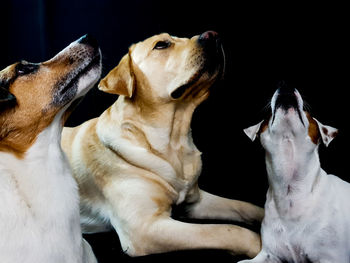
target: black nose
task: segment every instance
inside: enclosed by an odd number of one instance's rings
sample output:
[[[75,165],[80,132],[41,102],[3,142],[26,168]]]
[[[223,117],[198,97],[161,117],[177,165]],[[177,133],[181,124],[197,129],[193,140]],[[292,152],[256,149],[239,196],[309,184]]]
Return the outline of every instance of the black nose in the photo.
[[[198,39],[198,43],[204,47],[209,48],[214,48],[219,49],[220,44],[221,46],[219,35],[217,32],[213,31],[206,31],[200,35]]]
[[[279,95],[293,95],[294,97],[294,94],[295,88],[290,86],[291,85],[287,85],[285,81],[280,81],[278,84],[278,89]]]
[[[87,34],[83,36],[78,40],[79,43],[89,45],[94,48],[98,48],[98,43],[96,39],[91,35],[89,34]]]

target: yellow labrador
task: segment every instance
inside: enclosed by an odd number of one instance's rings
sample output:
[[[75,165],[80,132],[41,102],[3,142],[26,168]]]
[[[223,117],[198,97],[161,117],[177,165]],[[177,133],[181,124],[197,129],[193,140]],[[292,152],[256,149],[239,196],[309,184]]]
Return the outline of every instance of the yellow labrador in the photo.
[[[120,95],[116,102],[99,117],[86,122],[75,128],[65,128],[63,134],[63,147],[68,156],[75,176],[79,184],[81,199],[81,220],[83,231],[90,233],[104,231],[112,226],[117,231],[124,251],[131,256],[138,256],[175,250],[194,249],[224,249],[236,254],[245,254],[252,258],[260,251],[261,243],[259,235],[245,228],[226,224],[196,224],[180,222],[171,218],[171,209],[174,204],[188,203],[188,217],[202,219],[226,219],[250,223],[263,220],[263,209],[248,203],[218,197],[199,189],[197,181],[201,171],[201,154],[193,143],[190,126],[192,115],[196,107],[208,97],[210,87],[216,79],[222,67],[222,50],[217,32],[209,31],[190,39],[173,37],[168,34],[157,35],[131,46],[128,53],[121,60],[118,66],[111,71],[100,83],[99,88],[106,92]]]

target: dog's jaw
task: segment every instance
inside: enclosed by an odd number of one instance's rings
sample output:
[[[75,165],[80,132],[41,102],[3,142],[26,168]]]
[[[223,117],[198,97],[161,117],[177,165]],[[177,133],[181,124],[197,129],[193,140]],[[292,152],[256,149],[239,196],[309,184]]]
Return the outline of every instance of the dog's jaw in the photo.
[[[71,102],[76,99],[86,94],[98,80],[101,74],[102,65],[101,58],[102,60],[101,52],[94,40],[90,40],[91,44],[85,39],[93,39],[87,35],[70,44],[47,63],[54,63],[65,57],[69,57],[69,60],[75,61],[76,67],[65,76],[62,80],[57,83],[56,91],[52,98],[54,98],[52,104],[55,105],[61,106]]]
[[[7,68],[1,77],[7,81],[9,87],[8,92],[12,93],[15,97],[15,105],[3,111],[0,120],[2,130],[0,132],[0,151],[10,152],[20,158],[22,158],[26,152],[34,143],[38,135],[50,125],[54,118],[58,115],[68,117],[62,114],[68,107],[73,100],[83,95],[90,89],[100,76],[101,70],[101,56],[99,48],[93,43],[86,42],[86,37],[74,42],[48,61],[38,64],[35,72],[20,72],[18,68],[20,64],[23,68],[27,63],[17,63]]]
[[[221,43],[220,39],[217,37],[217,33],[213,32],[214,37],[208,37],[206,41],[203,40],[203,35],[210,35],[211,31],[208,31],[199,36],[195,37],[196,41],[202,49],[202,53],[195,52],[192,56],[189,63],[187,63],[186,67],[186,71],[189,75],[188,79],[185,83],[178,86],[174,89],[170,90],[170,97],[176,100],[180,99],[184,99],[189,96],[191,97],[191,101],[198,94],[203,98],[202,94],[209,92],[209,89],[218,78],[219,76],[223,76],[225,68],[225,57],[224,50]],[[197,65],[197,69],[193,71],[193,65]],[[202,88],[204,91],[197,91]],[[204,100],[199,99],[200,102],[198,104]]]
[[[276,119],[278,119],[277,122],[284,120],[293,125],[297,124],[297,121],[288,121],[289,118],[294,118],[296,114],[298,118],[302,124],[305,128],[305,121],[307,118],[303,110],[303,101],[301,96],[298,90],[294,89],[285,91],[279,88],[274,94],[271,101],[271,107],[272,113],[271,122],[271,126],[274,124]]]

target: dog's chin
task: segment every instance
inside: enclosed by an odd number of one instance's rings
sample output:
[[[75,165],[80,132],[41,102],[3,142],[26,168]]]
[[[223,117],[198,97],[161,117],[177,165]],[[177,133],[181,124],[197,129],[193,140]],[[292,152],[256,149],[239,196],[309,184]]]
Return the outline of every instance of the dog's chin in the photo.
[[[83,96],[97,83],[100,77],[101,73],[101,63],[97,64],[88,71],[86,72],[79,78],[77,86],[77,91],[76,95],[73,100],[74,100]]]
[[[101,57],[99,53],[96,57],[91,60],[89,64],[88,64],[83,68],[79,69],[78,73],[71,74],[74,76],[63,88],[59,89],[57,93],[55,94],[53,103],[57,106],[61,107],[66,105],[70,103],[76,99],[85,95],[97,82],[101,74]]]
[[[181,98],[186,94],[190,94],[194,92],[199,87],[207,88],[213,85],[214,82],[219,79],[222,73],[222,66],[218,65],[216,69],[209,72],[207,70],[203,70],[204,68],[195,73],[186,83],[180,86],[176,89],[170,94],[171,98],[177,100]]]

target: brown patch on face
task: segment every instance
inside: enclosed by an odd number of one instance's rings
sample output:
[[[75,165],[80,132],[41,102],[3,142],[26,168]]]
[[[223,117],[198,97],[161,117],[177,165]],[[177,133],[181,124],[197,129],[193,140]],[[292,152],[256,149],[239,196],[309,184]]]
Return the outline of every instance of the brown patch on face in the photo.
[[[63,105],[55,105],[54,101],[55,97],[54,95],[58,85],[67,74],[73,70],[76,65],[72,64],[68,56],[59,55],[49,61],[39,64],[36,70],[27,74],[22,74],[18,70],[20,63],[13,64],[0,72],[0,80],[6,80],[9,84],[8,91],[16,97],[16,105],[1,112],[0,117],[0,151],[4,151],[12,153],[18,158],[23,158],[26,151],[32,146],[40,132],[50,125],[56,115]]]
[[[306,112],[306,116],[307,116],[309,122],[308,133],[309,137],[310,137],[312,142],[317,145],[319,141],[321,135],[320,134],[317,122],[314,120],[308,112]]]

